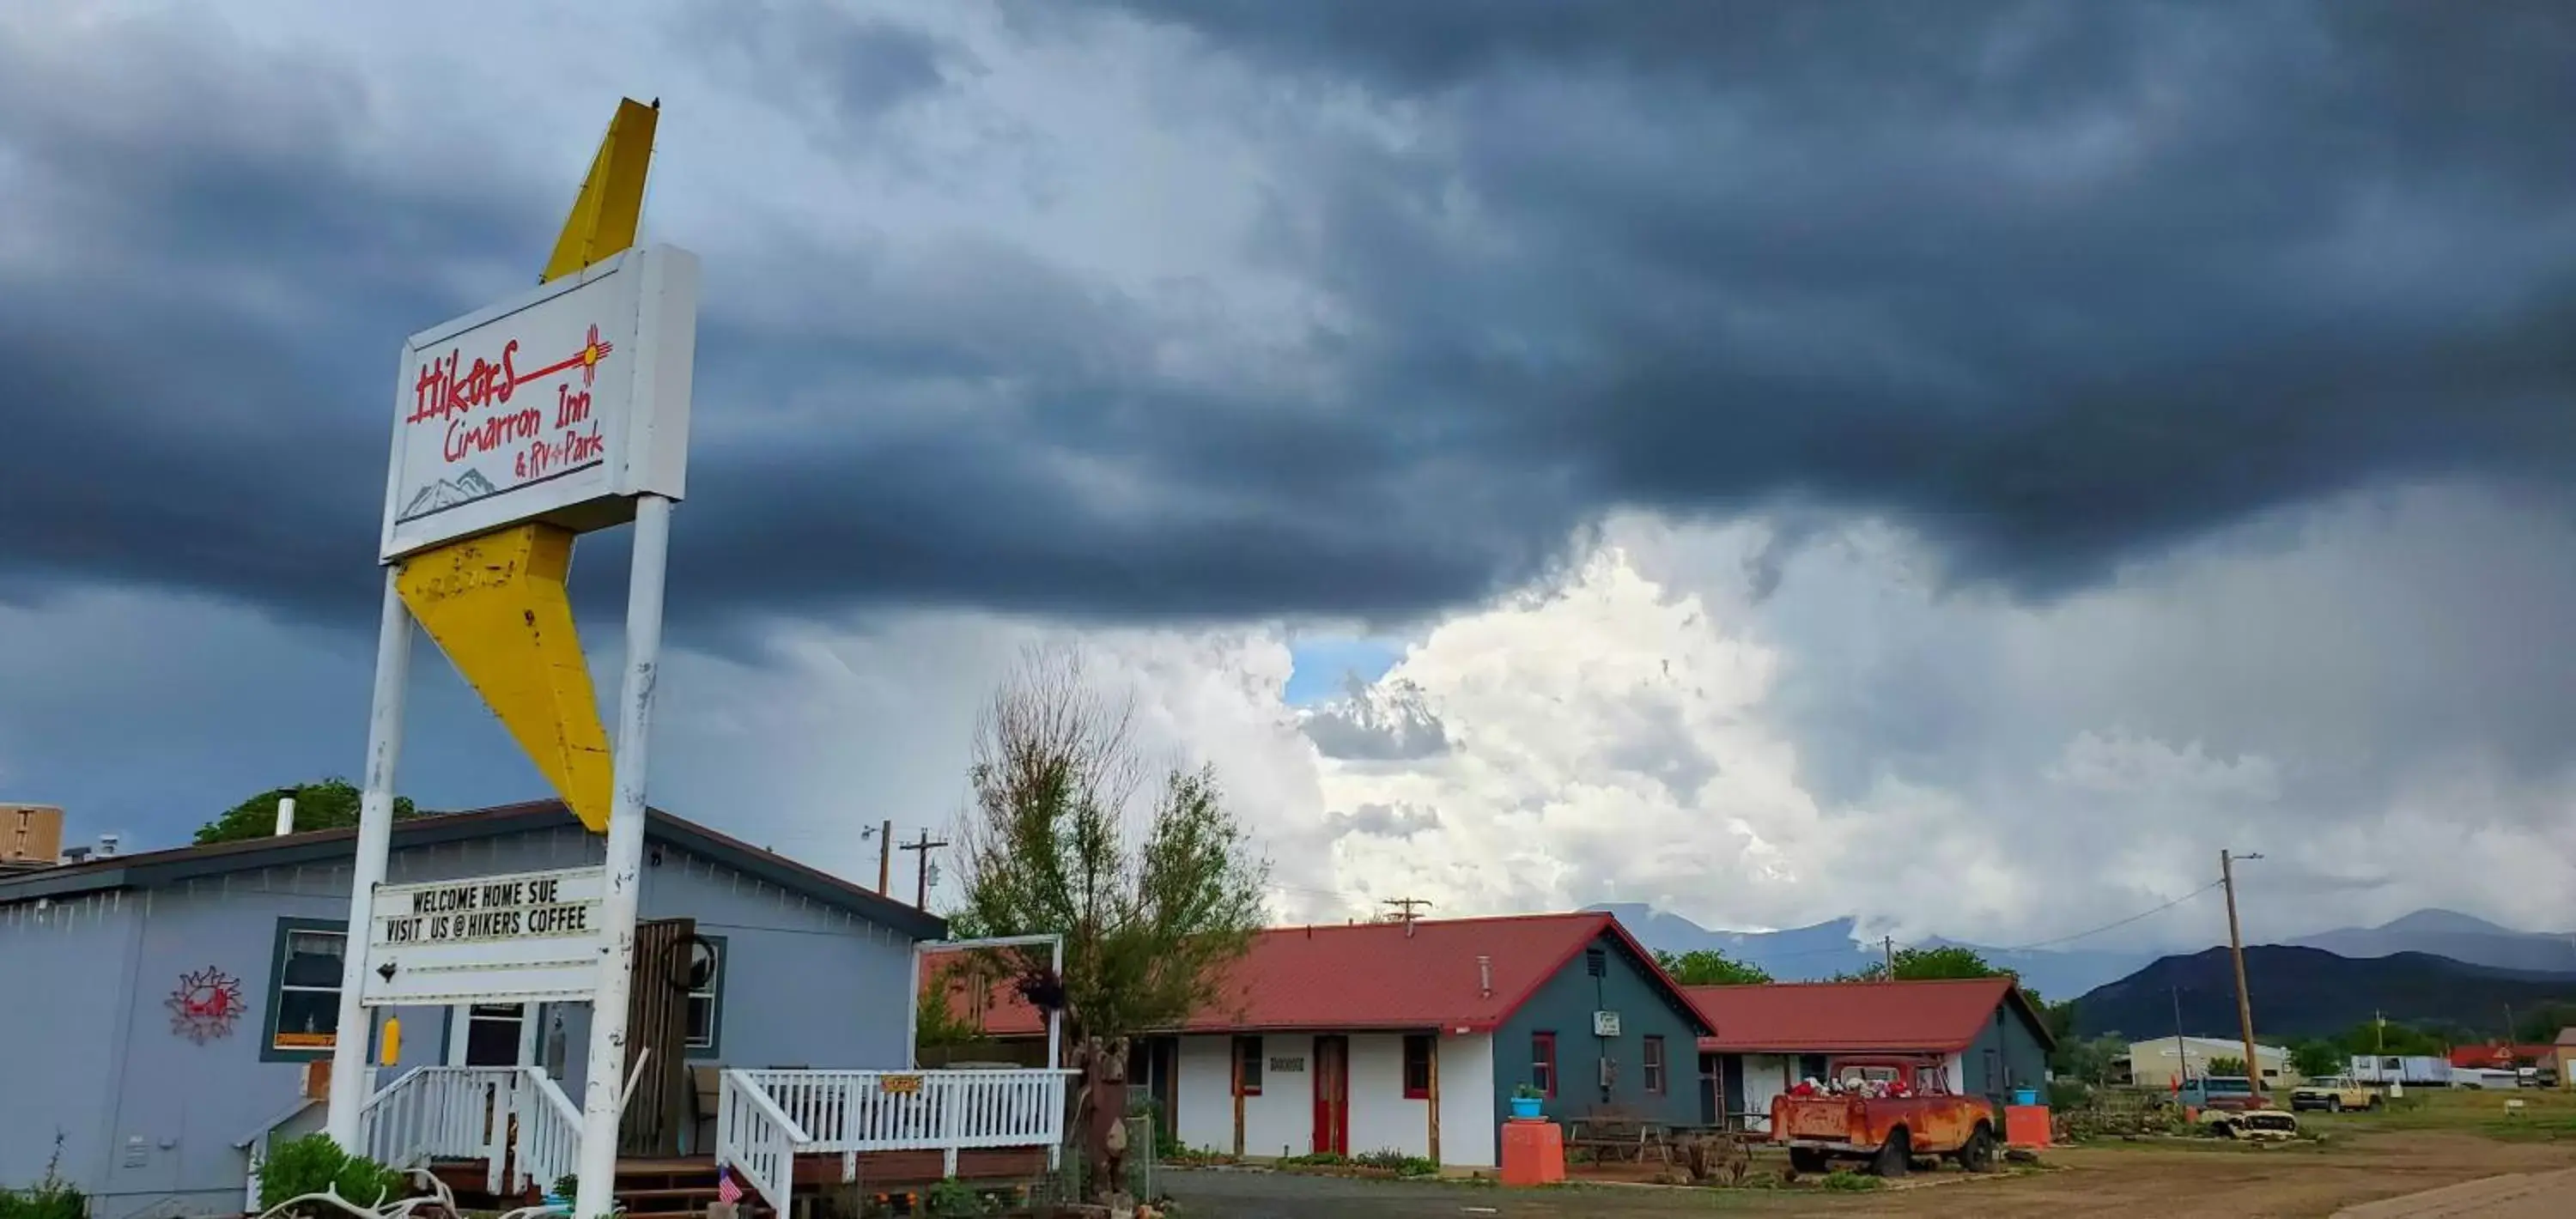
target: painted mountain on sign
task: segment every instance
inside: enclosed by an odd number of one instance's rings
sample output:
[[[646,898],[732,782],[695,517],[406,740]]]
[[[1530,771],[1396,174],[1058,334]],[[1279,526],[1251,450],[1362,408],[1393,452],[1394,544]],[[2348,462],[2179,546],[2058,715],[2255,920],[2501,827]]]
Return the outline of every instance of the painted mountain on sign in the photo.
[[[476,470],[470,469],[453,479],[443,479],[422,488],[400,514],[402,518],[408,519],[494,494],[499,489]]]

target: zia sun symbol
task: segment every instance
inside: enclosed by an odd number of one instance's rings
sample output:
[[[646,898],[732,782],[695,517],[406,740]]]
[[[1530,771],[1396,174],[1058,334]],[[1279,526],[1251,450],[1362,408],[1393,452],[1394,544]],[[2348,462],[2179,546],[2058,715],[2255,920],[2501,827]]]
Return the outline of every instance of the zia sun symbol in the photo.
[[[178,986],[165,1003],[171,1012],[173,1032],[199,1045],[230,1034],[235,1022],[245,1006],[241,981],[213,966],[203,970],[184,973]]]

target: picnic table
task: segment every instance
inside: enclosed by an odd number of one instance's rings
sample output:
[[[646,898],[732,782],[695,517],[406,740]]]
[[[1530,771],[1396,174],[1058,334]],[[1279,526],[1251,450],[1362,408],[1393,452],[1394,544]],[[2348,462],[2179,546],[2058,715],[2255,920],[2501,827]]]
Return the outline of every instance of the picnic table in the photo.
[[[1631,1161],[1643,1162],[1650,1153],[1663,1163],[1671,1163],[1671,1124],[1650,1120],[1622,1110],[1610,1109],[1597,1111],[1569,1120],[1565,1141],[1567,1148],[1589,1151],[1595,1162]]]

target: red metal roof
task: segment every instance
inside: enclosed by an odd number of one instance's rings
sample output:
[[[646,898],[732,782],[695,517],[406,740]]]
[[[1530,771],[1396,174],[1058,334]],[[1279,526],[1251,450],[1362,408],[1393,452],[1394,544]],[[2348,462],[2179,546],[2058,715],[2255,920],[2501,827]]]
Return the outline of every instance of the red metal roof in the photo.
[[[1180,1031],[1204,1033],[1304,1029],[1491,1031],[1561,968],[1606,933],[1616,939],[1633,959],[1660,976],[1650,957],[1607,912],[1460,919],[1378,923],[1282,928],[1257,933],[1245,957],[1229,970],[1220,1000],[1192,1016]],[[988,998],[982,1015],[984,1031],[995,1036],[1025,1036],[1043,1032],[1043,1021],[1006,982]],[[969,997],[952,988],[950,1010],[971,1018]],[[1481,985],[1479,957],[1491,960],[1491,990]],[[925,958],[925,986],[933,974],[934,955]]]
[[[2449,1065],[2466,1068],[2495,1068],[2512,1069],[2520,1061],[2545,1062],[2551,1057],[2553,1046],[2534,1044],[2483,1044],[2453,1047],[2449,1055]]]
[[[2045,1027],[2010,978],[1952,980],[1703,986],[1683,988],[1715,1032],[1699,1041],[1701,1052],[1852,1053],[1954,1052],[1967,1048],[2007,999],[2019,1003],[2046,1041]]]

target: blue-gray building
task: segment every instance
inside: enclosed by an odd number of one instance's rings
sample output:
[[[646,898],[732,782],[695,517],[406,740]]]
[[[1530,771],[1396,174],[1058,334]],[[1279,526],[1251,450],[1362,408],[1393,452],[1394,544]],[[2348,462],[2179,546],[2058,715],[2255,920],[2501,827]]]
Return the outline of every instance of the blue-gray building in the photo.
[[[240,1213],[253,1146],[320,1128],[322,1104],[306,1099],[308,1063],[329,1059],[335,1039],[355,833],[334,830],[104,859],[0,879],[0,1044],[9,1056],[0,1086],[0,1185],[32,1184],[59,1155],[59,1173],[88,1192],[98,1219]],[[941,919],[658,810],[649,817],[639,912],[644,920],[689,920],[697,968],[685,1001],[685,1057],[691,1065],[900,1069],[909,1065],[913,946],[945,934]],[[552,801],[412,819],[395,826],[387,881],[407,883],[600,864],[604,844]],[[578,1097],[589,1014],[584,1003],[390,1010],[402,1025],[400,1059],[383,1077],[420,1064],[544,1066]],[[683,1151],[704,1152],[707,1130],[687,1118]]]

